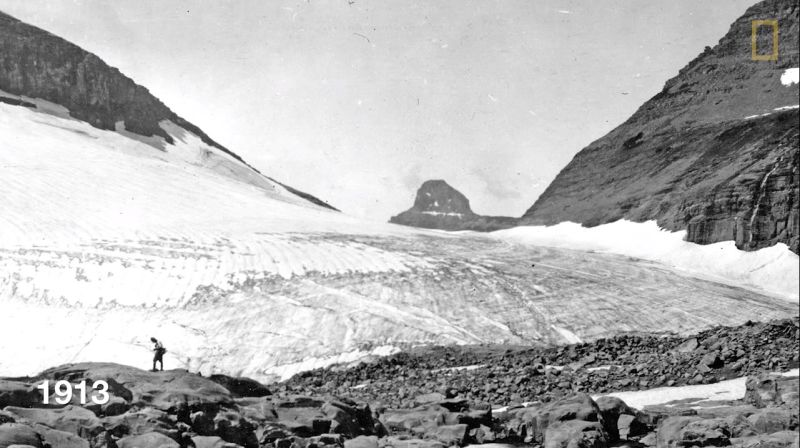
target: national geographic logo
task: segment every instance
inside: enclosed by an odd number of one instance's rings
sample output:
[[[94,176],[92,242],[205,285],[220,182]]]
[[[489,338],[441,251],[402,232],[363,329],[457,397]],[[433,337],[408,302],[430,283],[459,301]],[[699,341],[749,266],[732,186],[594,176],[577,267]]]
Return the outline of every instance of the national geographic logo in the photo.
[[[778,45],[779,41],[778,32],[778,19],[765,19],[763,20],[752,20],[751,43],[751,56],[753,61],[777,61],[778,57]],[[772,37],[770,53],[763,53],[759,52],[758,43],[759,45],[759,29],[762,27],[771,27],[771,33]]]

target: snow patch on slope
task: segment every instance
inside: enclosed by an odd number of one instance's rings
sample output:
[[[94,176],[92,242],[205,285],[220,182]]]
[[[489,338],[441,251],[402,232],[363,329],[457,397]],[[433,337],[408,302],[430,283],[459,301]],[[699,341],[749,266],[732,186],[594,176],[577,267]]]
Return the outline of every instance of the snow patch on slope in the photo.
[[[676,387],[664,387],[640,391],[629,391],[595,395],[594,399],[604,396],[611,396],[619,398],[631,407],[642,410],[645,406],[663,404],[678,400],[695,399],[697,403],[710,400],[738,400],[744,397],[746,391],[745,384],[747,378],[743,377],[711,384],[701,385],[692,385]]]
[[[800,68],[789,68],[784,71],[780,78],[781,82],[784,86],[789,86],[800,83]]]
[[[268,368],[264,370],[264,374],[276,376],[282,380],[285,380],[300,372],[337,365],[360,362],[369,357],[383,357],[392,355],[401,351],[398,347],[388,346],[380,346],[368,351],[362,350],[356,350],[344,353],[334,356],[318,358],[314,357],[307,358],[300,362],[282,365],[277,367]]]
[[[583,342],[580,337],[568,330],[564,328],[553,325],[552,328],[560,334],[568,344],[579,344]]]
[[[456,217],[463,218],[463,214],[462,213],[454,212],[450,212],[428,211],[423,211],[420,213],[424,214],[438,216],[451,216]]]
[[[701,404],[706,401],[719,401],[739,400],[745,398],[747,377],[743,377],[711,384],[670,387],[664,387],[639,391],[626,391],[595,395],[591,398],[596,399],[602,396],[613,396],[621,399],[630,406],[640,410],[647,406],[666,404],[675,401],[693,399],[692,403]],[[798,368],[780,374],[781,376],[792,377],[798,377]]]
[[[763,117],[767,116],[772,115],[776,112],[779,112],[788,110],[792,110],[800,108],[800,105],[787,105],[789,106],[784,106],[773,109],[773,112],[769,112],[765,113],[752,115],[744,117],[745,121],[746,120]]]
[[[671,232],[661,229],[655,221],[637,223],[625,220],[589,228],[570,222],[562,223],[552,226],[524,226],[489,233],[493,237],[516,242],[540,246],[555,247],[619,254],[653,261],[700,276],[723,282],[757,289],[779,295],[788,300],[797,301],[800,294],[800,279],[797,274],[800,269],[800,259],[784,244],[780,243],[770,247],[750,252],[738,250],[733,241],[702,245],[684,241],[685,231]]]

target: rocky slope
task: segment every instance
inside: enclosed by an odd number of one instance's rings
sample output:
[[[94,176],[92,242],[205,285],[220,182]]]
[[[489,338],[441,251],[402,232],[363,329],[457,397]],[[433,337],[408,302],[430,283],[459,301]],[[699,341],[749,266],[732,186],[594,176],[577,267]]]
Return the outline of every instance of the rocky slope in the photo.
[[[23,446],[38,448],[234,448],[238,447],[311,448],[438,448],[495,442],[550,447],[678,447],[682,446],[793,447],[798,441],[798,385],[796,376],[765,373],[797,364],[798,320],[731,328],[718,328],[680,340],[660,339],[661,358],[680,359],[689,366],[699,357],[704,384],[723,375],[749,372],[751,376],[719,384],[736,388],[727,392],[675,387],[665,396],[643,400],[636,392],[628,393],[629,403],[616,395],[596,394],[592,386],[580,393],[583,377],[603,370],[592,370],[589,359],[560,365],[561,370],[532,363],[520,370],[503,362],[513,358],[524,361],[529,352],[490,346],[453,356],[435,349],[384,359],[377,364],[407,366],[410,359],[424,360],[442,384],[441,392],[428,392],[413,385],[422,383],[422,361],[404,375],[377,369],[325,370],[301,377],[306,381],[265,386],[249,379],[217,375],[207,378],[181,370],[150,372],[112,363],[69,364],[47,370],[34,377],[0,379],[0,448]],[[641,362],[636,371],[628,369],[627,376],[634,379],[651,366],[643,357],[658,362],[652,357],[655,337],[642,335],[626,338],[635,344],[609,343],[578,346],[544,355],[548,360],[566,363],[590,354],[601,360],[608,356],[626,363]],[[92,403],[92,393],[84,404],[77,393],[68,403],[43,403],[40,385],[48,380],[51,397],[59,379],[75,384],[103,380],[109,384],[109,400],[101,404]],[[486,401],[469,393],[499,383],[511,388],[551,377],[572,385],[556,395],[530,390],[518,400]],[[438,367],[477,360],[493,368],[485,387],[459,388],[452,369]],[[358,398],[372,381],[385,381],[390,374],[393,388],[411,390],[412,397],[398,407],[391,392],[373,390],[370,396]],[[339,391],[317,389],[306,380],[335,381],[344,371],[349,373],[355,385]],[[737,371],[724,369],[740,349],[750,361]],[[669,371],[670,359],[660,361],[671,382],[683,381],[683,377]],[[626,384],[625,389],[646,389],[654,385],[642,381]],[[705,362],[715,353],[715,362]]]
[[[108,130],[122,130],[144,137],[160,137],[169,145],[182,136],[170,133],[163,123],[168,121],[200,138],[203,142],[229,156],[247,168],[251,175],[262,176],[258,171],[251,167],[239,156],[213,140],[196,126],[176,114],[146,89],[104,62],[98,57],[59,37],[0,12],[0,47],[4,49],[0,55],[0,101],[21,106],[34,107],[34,103],[25,99],[38,99],[45,100],[65,108],[71,117],[84,121],[98,128]],[[308,194],[279,183],[293,194],[318,205],[332,208],[324,202]]]
[[[391,223],[399,224],[416,227],[457,231],[461,230],[492,231],[516,226],[517,219],[512,217],[484,216],[476,214],[472,211],[468,199],[460,192],[452,187],[443,180],[428,180],[421,185],[417,192],[414,204],[411,208],[390,219]]]
[[[277,387],[276,391],[313,394],[345,394],[367,401],[380,401],[391,407],[413,407],[416,396],[430,393],[455,394],[472,401],[499,404],[519,404],[533,397],[540,401],[552,401],[573,393],[605,393],[621,390],[639,390],[657,387],[716,383],[725,379],[797,367],[800,360],[800,321],[796,318],[734,327],[719,327],[684,337],[633,333],[587,343],[552,348],[494,345],[420,348],[370,362],[304,372]]]
[[[739,248],[750,250],[783,242],[797,254],[800,225],[797,190],[800,183],[798,164],[798,85],[787,81],[787,69],[798,67],[798,3],[791,0],[765,0],[748,9],[714,48],[708,48],[666,83],[662,91],[644,104],[624,123],[577,154],[522,218],[525,224],[551,224],[564,221],[573,221],[592,226],[624,218],[635,221],[656,220],[663,227],[671,230],[686,229],[688,240],[703,244],[734,239]],[[751,22],[755,19],[778,19],[780,32],[778,59],[773,61],[751,60]],[[770,52],[771,40],[763,27],[758,38],[760,53]]]

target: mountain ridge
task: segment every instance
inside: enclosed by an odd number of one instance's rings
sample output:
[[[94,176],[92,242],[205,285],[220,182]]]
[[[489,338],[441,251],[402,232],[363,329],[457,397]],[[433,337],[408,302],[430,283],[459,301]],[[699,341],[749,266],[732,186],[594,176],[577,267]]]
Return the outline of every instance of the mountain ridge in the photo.
[[[41,99],[65,107],[71,117],[88,123],[96,128],[113,131],[119,129],[145,137],[159,137],[169,144],[175,144],[174,137],[161,124],[167,120],[195,135],[204,143],[222,152],[255,173],[286,188],[290,193],[317,205],[336,210],[324,201],[265,176],[240,156],[214,140],[198,127],[175,113],[145,87],[140,85],[92,53],[47,31],[21,21],[12,16],[0,11],[0,45],[3,49],[0,58],[0,90],[9,94]],[[23,99],[6,98],[3,102],[30,107],[32,103]]]
[[[571,220],[591,227],[623,218],[639,222],[654,219],[668,230],[687,230],[687,240],[704,244],[733,239],[740,249],[752,250],[782,242],[798,253],[800,221],[797,188],[800,183],[797,122],[798,86],[782,82],[786,70],[798,67],[798,7],[795,1],[765,0],[748,9],[713,48],[708,47],[667,82],[661,92],[643,104],[628,120],[578,153],[522,217],[521,223],[527,225],[548,225]],[[778,18],[780,32],[778,58],[774,61],[751,60],[751,25],[753,20]],[[768,48],[771,44],[760,28],[756,38],[760,48]]]

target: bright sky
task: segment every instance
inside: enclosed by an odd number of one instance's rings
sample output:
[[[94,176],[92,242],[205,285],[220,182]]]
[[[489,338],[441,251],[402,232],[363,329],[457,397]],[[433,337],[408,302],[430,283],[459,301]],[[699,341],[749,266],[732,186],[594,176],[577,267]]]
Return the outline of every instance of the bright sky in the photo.
[[[100,0],[0,0],[0,10],[59,35],[94,53],[147,88],[178,113],[266,174],[324,199],[348,213],[382,221],[411,206],[416,189],[425,179],[442,178],[468,196],[476,213],[521,216],[577,151],[621,123],[707,45],[714,45],[754,0],[674,1],[609,0],[429,0],[169,0],[116,1]]]

